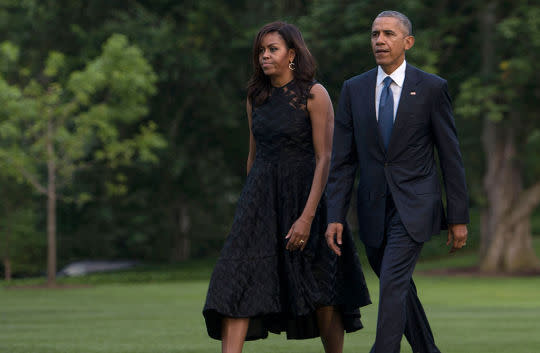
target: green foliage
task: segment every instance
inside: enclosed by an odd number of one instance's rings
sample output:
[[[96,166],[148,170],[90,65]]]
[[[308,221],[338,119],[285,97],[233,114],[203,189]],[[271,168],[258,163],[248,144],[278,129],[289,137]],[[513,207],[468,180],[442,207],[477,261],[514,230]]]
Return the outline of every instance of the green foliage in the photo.
[[[0,229],[2,229],[2,234],[0,237],[0,255],[7,255],[12,265],[12,272],[16,274],[37,275],[42,273],[45,261],[46,245],[46,238],[35,230],[38,219],[38,215],[34,207],[28,207],[23,208],[17,208],[9,210],[4,209],[2,212],[2,219],[0,222]]]
[[[54,51],[49,54],[49,56],[47,59],[43,73],[47,76],[52,78],[58,75],[61,69],[63,69],[65,65],[65,56],[61,53]]]
[[[19,48],[11,42],[6,41],[1,43],[0,44],[0,72],[4,74],[9,73],[12,69],[12,65],[18,60],[19,54]]]
[[[492,121],[499,122],[503,120],[504,116],[510,112],[510,107],[506,104],[500,103],[499,96],[501,89],[500,85],[495,84],[491,85],[486,84],[480,77],[474,77],[462,83],[460,90],[459,104],[456,110],[456,113],[464,117],[473,118],[486,117]]]
[[[17,169],[30,180],[44,189],[48,181],[40,176],[37,171],[47,163],[54,162],[59,176],[58,185],[70,182],[74,172],[96,161],[105,163],[112,167],[126,166],[136,161],[147,163],[158,161],[154,150],[164,148],[166,143],[157,131],[157,127],[152,121],[139,125],[139,130],[128,136],[121,132],[120,128],[137,122],[147,114],[146,98],[155,93],[156,76],[138,48],[130,45],[124,35],[114,35],[104,44],[102,54],[83,69],[69,74],[65,84],[57,80],[65,66],[65,55],[52,51],[46,61],[43,73],[45,78],[31,79],[26,86],[11,85],[0,77],[0,117],[0,128],[3,132],[4,141],[0,149],[0,154],[8,164]],[[52,141],[53,153],[47,149],[47,141]],[[78,200],[87,200],[90,195],[86,195]],[[71,199],[77,196],[66,196]]]
[[[458,115],[470,119],[490,119],[506,129],[513,129],[519,152],[519,160],[523,166],[525,186],[535,182],[540,174],[537,152],[540,147],[540,121],[538,113],[540,109],[540,75],[534,64],[537,60],[537,54],[540,50],[540,6],[531,4],[527,1],[520,1],[509,3],[502,1],[498,5],[498,21],[494,30],[494,55],[490,59],[494,60],[494,67],[487,70],[477,64],[476,73],[472,73],[469,78],[463,81],[460,87],[460,92],[456,101],[456,111]]]
[[[35,200],[29,197],[30,193],[29,188],[19,184],[11,177],[0,176],[0,183],[3,187],[0,190],[0,197],[3,201],[0,206],[0,268],[1,270],[0,275],[3,279],[3,260],[7,258],[11,261],[12,272],[15,274],[27,274],[38,275],[43,271],[43,267],[46,244],[45,237],[36,230],[40,220],[38,209]],[[0,163],[0,169],[7,168],[5,164]]]
[[[531,127],[530,120],[536,125],[538,121],[536,112],[540,109],[538,102],[538,81],[531,78],[538,78],[539,74],[532,64],[536,59],[536,54],[540,49],[540,6],[530,6],[527,1],[520,1],[514,3],[511,9],[507,13],[501,14],[502,18],[496,25],[495,51],[497,67],[485,77],[472,77],[461,85],[460,102],[462,107],[460,113],[467,117],[477,117],[485,114],[494,121],[500,121],[511,118],[509,112],[519,112],[520,117],[519,121],[527,131]]]
[[[364,1],[344,2],[326,0],[257,2],[208,0],[194,1],[136,1],[132,2],[63,0],[0,1],[0,159],[5,163],[1,173],[10,175],[10,183],[23,180],[22,169],[43,183],[45,154],[45,133],[49,119],[55,121],[55,149],[64,202],[59,205],[59,263],[84,258],[134,258],[176,262],[181,235],[191,238],[192,256],[216,255],[229,229],[236,202],[245,175],[248,135],[245,109],[246,83],[251,72],[251,48],[253,37],[262,24],[281,19],[298,25],[319,64],[318,79],[326,86],[336,104],[343,80],[375,66],[368,36],[373,18],[384,9],[403,11],[412,20],[416,44],[406,55],[409,63],[446,78],[455,104],[458,131],[465,161],[472,206],[485,204],[482,185],[484,158],[480,144],[481,118],[488,114],[506,124],[509,111],[518,112],[522,155],[529,183],[540,173],[537,152],[540,148],[538,117],[538,72],[534,65],[538,48],[538,6],[529,1],[498,1],[496,73],[486,79],[480,77],[482,36],[479,31],[479,17],[485,1],[445,2],[426,0],[368,2]],[[189,223],[184,234],[180,222],[184,211]],[[438,249],[426,249],[426,254],[438,255]],[[42,220],[38,217],[36,228],[41,232]],[[29,201],[36,202],[28,192]]]
[[[130,44],[124,35],[112,35],[103,46],[102,54],[90,62],[80,71],[66,72],[66,58],[64,54],[52,50],[45,62],[42,74],[28,80],[24,77],[12,85],[5,76],[0,76],[0,128],[2,139],[0,143],[0,159],[3,165],[2,174],[24,180],[39,193],[44,194],[52,182],[56,186],[55,196],[64,201],[75,201],[79,206],[90,201],[93,195],[92,191],[73,188],[73,181],[77,172],[99,164],[111,169],[131,167],[135,164],[155,164],[159,159],[156,151],[166,147],[166,142],[158,131],[157,125],[151,121],[141,122],[148,112],[147,99],[156,92],[155,86],[156,76],[138,48]],[[126,178],[117,178],[111,182],[105,181],[112,195],[126,194],[127,190]],[[3,58],[0,62],[10,62],[14,65],[12,53],[17,51],[13,45],[4,45],[0,51]],[[21,239],[22,231],[15,230],[14,240]],[[50,174],[42,173],[47,168]],[[55,179],[50,178],[51,172]]]

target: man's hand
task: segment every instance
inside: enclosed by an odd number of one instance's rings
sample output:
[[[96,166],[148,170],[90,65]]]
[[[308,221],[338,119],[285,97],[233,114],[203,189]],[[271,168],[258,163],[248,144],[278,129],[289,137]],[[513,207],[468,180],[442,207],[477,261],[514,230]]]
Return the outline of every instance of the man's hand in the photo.
[[[466,245],[467,237],[468,233],[467,224],[453,224],[449,225],[447,246],[453,244],[449,252],[452,253],[456,251]]]
[[[343,224],[339,223],[329,223],[325,235],[327,243],[330,249],[339,256],[341,256],[341,251],[338,245],[341,245],[342,243]]]

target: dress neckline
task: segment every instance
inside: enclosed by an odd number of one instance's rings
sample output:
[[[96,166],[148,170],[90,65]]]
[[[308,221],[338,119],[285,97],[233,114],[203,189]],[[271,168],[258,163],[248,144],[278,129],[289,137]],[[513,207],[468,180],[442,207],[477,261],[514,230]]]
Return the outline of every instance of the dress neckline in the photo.
[[[288,86],[295,81],[295,78],[292,79],[285,84],[281,86],[275,86],[271,85],[273,89],[282,89]]]

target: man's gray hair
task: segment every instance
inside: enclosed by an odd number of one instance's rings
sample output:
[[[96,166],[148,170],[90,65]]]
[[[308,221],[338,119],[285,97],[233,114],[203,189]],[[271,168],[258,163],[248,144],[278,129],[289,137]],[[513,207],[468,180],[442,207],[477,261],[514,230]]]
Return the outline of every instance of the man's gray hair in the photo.
[[[375,18],[384,17],[390,17],[397,18],[408,32],[407,35],[412,35],[412,24],[408,17],[405,15],[399,12],[395,11],[383,11]]]

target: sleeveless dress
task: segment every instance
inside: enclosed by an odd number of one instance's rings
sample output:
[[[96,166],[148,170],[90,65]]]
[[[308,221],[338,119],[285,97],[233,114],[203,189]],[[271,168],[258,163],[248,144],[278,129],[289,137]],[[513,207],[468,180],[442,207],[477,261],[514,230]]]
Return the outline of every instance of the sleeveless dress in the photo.
[[[362,269],[348,228],[343,235],[342,255],[338,257],[328,248],[324,234],[326,230],[326,200],[323,194],[311,226],[310,236],[303,251],[289,251],[285,249],[287,242],[286,235],[305,207],[314,176],[315,162],[311,123],[307,109],[307,100],[312,83],[302,91],[294,79],[283,87],[273,88],[267,101],[252,111],[252,130],[256,143],[256,156],[240,196],[232,226],[212,275],[203,312],[209,336],[221,340],[221,321],[223,317],[250,318],[246,340],[253,340],[267,337],[269,332],[275,333],[286,332],[288,339],[300,339],[318,337],[316,309],[322,306],[335,305],[341,311],[345,330],[351,332],[362,329],[359,307],[371,304]]]

